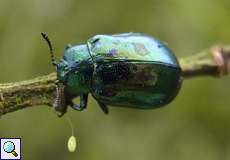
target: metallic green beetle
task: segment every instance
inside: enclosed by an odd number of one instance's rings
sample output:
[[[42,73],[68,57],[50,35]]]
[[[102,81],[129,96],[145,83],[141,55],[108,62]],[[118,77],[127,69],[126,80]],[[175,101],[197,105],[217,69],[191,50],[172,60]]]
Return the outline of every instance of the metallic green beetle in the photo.
[[[52,61],[57,70],[56,97],[54,104],[54,107],[60,117],[67,111],[67,106],[71,106],[74,109],[81,111],[85,109],[87,105],[88,94],[90,93],[96,100],[104,113],[108,113],[108,105],[113,106],[130,107],[140,109],[151,109],[163,106],[172,101],[179,91],[181,84],[181,70],[176,58],[170,50],[161,42],[149,36],[136,33],[128,33],[112,35],[97,35],[89,39],[86,44],[73,46],[68,45],[65,50],[64,55],[58,64],[54,59],[52,46],[47,36],[43,32],[42,34],[43,38],[48,42],[50,49]],[[80,96],[80,104],[75,104],[71,101],[78,96]]]

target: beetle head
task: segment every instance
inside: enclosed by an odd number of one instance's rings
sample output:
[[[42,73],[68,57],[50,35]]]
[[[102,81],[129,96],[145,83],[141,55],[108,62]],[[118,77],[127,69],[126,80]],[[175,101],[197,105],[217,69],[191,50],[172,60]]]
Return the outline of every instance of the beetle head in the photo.
[[[57,65],[57,79],[64,84],[67,78],[68,74],[70,71],[69,66],[68,68],[68,64],[65,60],[61,59],[59,63]]]
[[[67,61],[63,59],[62,58],[58,64],[57,62],[57,79],[64,84],[65,84],[70,74],[72,73],[76,74],[78,72],[79,66],[78,68],[78,63],[73,61]]]
[[[90,59],[90,55],[88,50],[87,45],[80,45],[74,46],[68,45],[65,49],[64,55],[62,59],[57,63],[54,58],[53,49],[50,41],[47,35],[43,33],[42,32],[42,36],[46,41],[49,47],[50,51],[52,64],[55,66],[57,73],[57,77],[58,83],[62,83],[66,88],[65,90],[72,95],[76,96],[89,91],[89,89],[87,85],[92,74],[92,65],[89,60]]]

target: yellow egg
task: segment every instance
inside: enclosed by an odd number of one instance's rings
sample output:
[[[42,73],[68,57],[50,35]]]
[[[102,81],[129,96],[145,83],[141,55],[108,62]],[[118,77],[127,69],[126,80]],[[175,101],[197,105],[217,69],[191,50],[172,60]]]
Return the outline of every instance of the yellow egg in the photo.
[[[68,140],[67,146],[69,151],[70,152],[74,152],[76,149],[76,140],[75,136],[71,136]]]

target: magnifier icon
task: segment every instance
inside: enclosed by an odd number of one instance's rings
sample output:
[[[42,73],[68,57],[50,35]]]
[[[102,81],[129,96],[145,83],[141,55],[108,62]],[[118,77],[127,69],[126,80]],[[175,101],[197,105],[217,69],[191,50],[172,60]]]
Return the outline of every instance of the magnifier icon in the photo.
[[[13,142],[12,141],[8,141],[3,144],[3,148],[5,152],[13,154],[16,158],[18,156],[17,152],[15,150],[15,146]]]

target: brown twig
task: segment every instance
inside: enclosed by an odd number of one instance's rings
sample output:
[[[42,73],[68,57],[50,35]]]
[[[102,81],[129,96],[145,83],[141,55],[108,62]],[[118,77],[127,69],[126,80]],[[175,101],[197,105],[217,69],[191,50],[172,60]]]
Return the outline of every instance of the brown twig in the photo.
[[[205,50],[197,54],[188,57],[182,58],[179,61],[183,72],[182,73],[185,78],[200,76],[220,76],[228,74],[230,70],[230,46],[224,46],[218,45],[220,46],[214,46],[207,50]]]
[[[44,105],[51,106],[53,100],[55,88],[54,83],[56,79],[56,73],[51,73],[51,74],[20,82],[0,84],[0,116],[11,112],[32,106]],[[187,57],[179,59],[180,64],[182,69],[182,74],[184,78],[189,78],[199,76],[212,76],[219,77],[228,74],[230,70],[230,46],[216,46],[204,51],[200,53]]]

